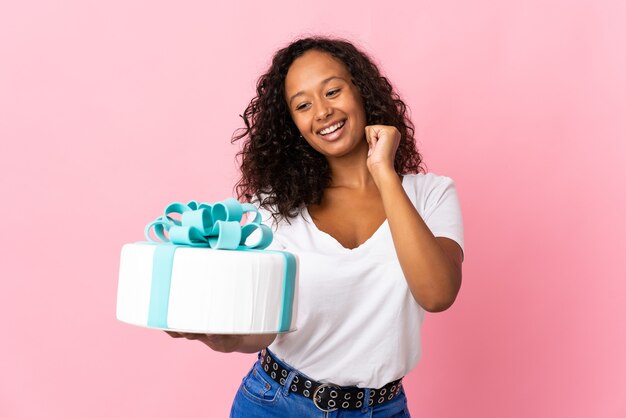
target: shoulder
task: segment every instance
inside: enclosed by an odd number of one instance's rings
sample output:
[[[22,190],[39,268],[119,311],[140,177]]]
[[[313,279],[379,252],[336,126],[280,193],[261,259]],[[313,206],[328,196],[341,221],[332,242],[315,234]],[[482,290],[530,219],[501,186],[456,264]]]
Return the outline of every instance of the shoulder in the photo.
[[[279,220],[276,215],[275,217],[276,211],[274,207],[265,205],[266,206],[261,205],[259,199],[253,199],[250,203],[256,207],[258,213],[261,217],[260,222],[271,229],[272,233],[272,241],[270,245],[267,249],[269,250],[284,251],[285,246],[281,239],[282,226],[285,221]]]
[[[278,211],[273,205],[261,205],[258,199],[254,199],[251,203],[257,208],[258,212],[261,216],[261,222],[271,228],[275,233],[286,228],[291,227],[294,223],[298,223],[303,217],[303,210],[300,210],[295,217],[287,218],[279,216]]]
[[[447,191],[456,189],[454,180],[450,177],[429,172],[429,173],[406,174],[403,178],[403,185],[414,204],[435,200]]]
[[[268,202],[274,202],[274,199],[267,194],[261,194],[257,197],[255,197],[249,202],[256,207],[259,213],[262,217],[262,223],[275,229],[280,228],[278,227],[289,225],[294,221],[302,217],[304,209],[303,207],[295,211],[295,215],[288,217],[280,216],[279,211],[275,204]]]
[[[402,181],[406,184],[418,187],[435,188],[441,185],[449,184],[454,183],[453,179],[449,177],[444,175],[440,175],[430,172],[426,173],[408,174],[403,175],[404,180]]]

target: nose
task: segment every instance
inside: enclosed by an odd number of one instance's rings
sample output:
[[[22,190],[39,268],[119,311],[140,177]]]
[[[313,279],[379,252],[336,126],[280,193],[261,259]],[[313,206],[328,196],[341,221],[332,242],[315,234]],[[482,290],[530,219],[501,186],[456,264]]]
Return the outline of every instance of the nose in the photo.
[[[316,116],[317,120],[321,120],[325,119],[333,113],[332,107],[327,102],[323,101],[317,105],[316,114]]]

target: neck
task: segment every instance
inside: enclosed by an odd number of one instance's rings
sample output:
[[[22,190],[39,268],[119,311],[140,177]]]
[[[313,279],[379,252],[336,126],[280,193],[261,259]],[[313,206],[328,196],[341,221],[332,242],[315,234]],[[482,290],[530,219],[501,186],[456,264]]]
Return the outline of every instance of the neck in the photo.
[[[373,179],[367,167],[367,155],[368,147],[361,147],[358,152],[354,152],[349,155],[338,158],[329,158],[328,161],[331,172],[331,182],[330,187],[344,187],[354,189],[362,189],[367,188],[374,184]]]

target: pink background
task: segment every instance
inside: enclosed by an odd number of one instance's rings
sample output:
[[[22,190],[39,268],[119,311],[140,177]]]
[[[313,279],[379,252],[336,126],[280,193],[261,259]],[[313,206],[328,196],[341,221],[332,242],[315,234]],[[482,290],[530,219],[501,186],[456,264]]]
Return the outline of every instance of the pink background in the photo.
[[[0,88],[2,289],[0,299],[3,335],[0,347],[0,417],[226,417],[237,386],[256,356],[215,353],[197,342],[174,340],[163,333],[118,323],[114,317],[120,245],[142,239],[142,230],[170,201],[194,199],[211,201],[230,196],[236,173],[231,133],[241,125],[238,116],[252,96],[256,78],[268,64],[272,52],[300,33],[322,33],[349,37],[373,55],[410,105],[421,147],[430,171],[454,177],[460,194],[466,228],[464,284],[456,304],[447,312],[426,316],[424,359],[406,379],[410,408],[414,417],[626,417],[625,248],[626,112],[626,8],[623,1],[442,1],[278,2],[244,1],[226,2],[118,1],[70,1],[0,1]]]

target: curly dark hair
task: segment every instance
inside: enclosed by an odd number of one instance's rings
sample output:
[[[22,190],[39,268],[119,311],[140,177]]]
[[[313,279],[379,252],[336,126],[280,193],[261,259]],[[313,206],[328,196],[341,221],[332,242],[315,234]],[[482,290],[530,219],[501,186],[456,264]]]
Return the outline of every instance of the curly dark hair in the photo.
[[[312,49],[328,53],[346,66],[363,100],[367,125],[379,124],[393,126],[399,130],[401,137],[394,163],[395,171],[401,174],[423,172],[422,158],[415,145],[414,127],[407,114],[407,106],[368,56],[348,41],[324,37],[309,37],[296,40],[276,53],[267,72],[258,79],[255,95],[241,116],[246,126],[234,132],[232,142],[244,139],[242,149],[236,154],[240,161],[241,177],[235,186],[238,198],[246,201],[257,200],[262,207],[272,212],[276,220],[294,218],[303,206],[320,203],[325,189],[330,183],[330,169],[324,156],[312,148],[301,135],[291,117],[285,97],[285,81],[288,70],[295,59]]]

